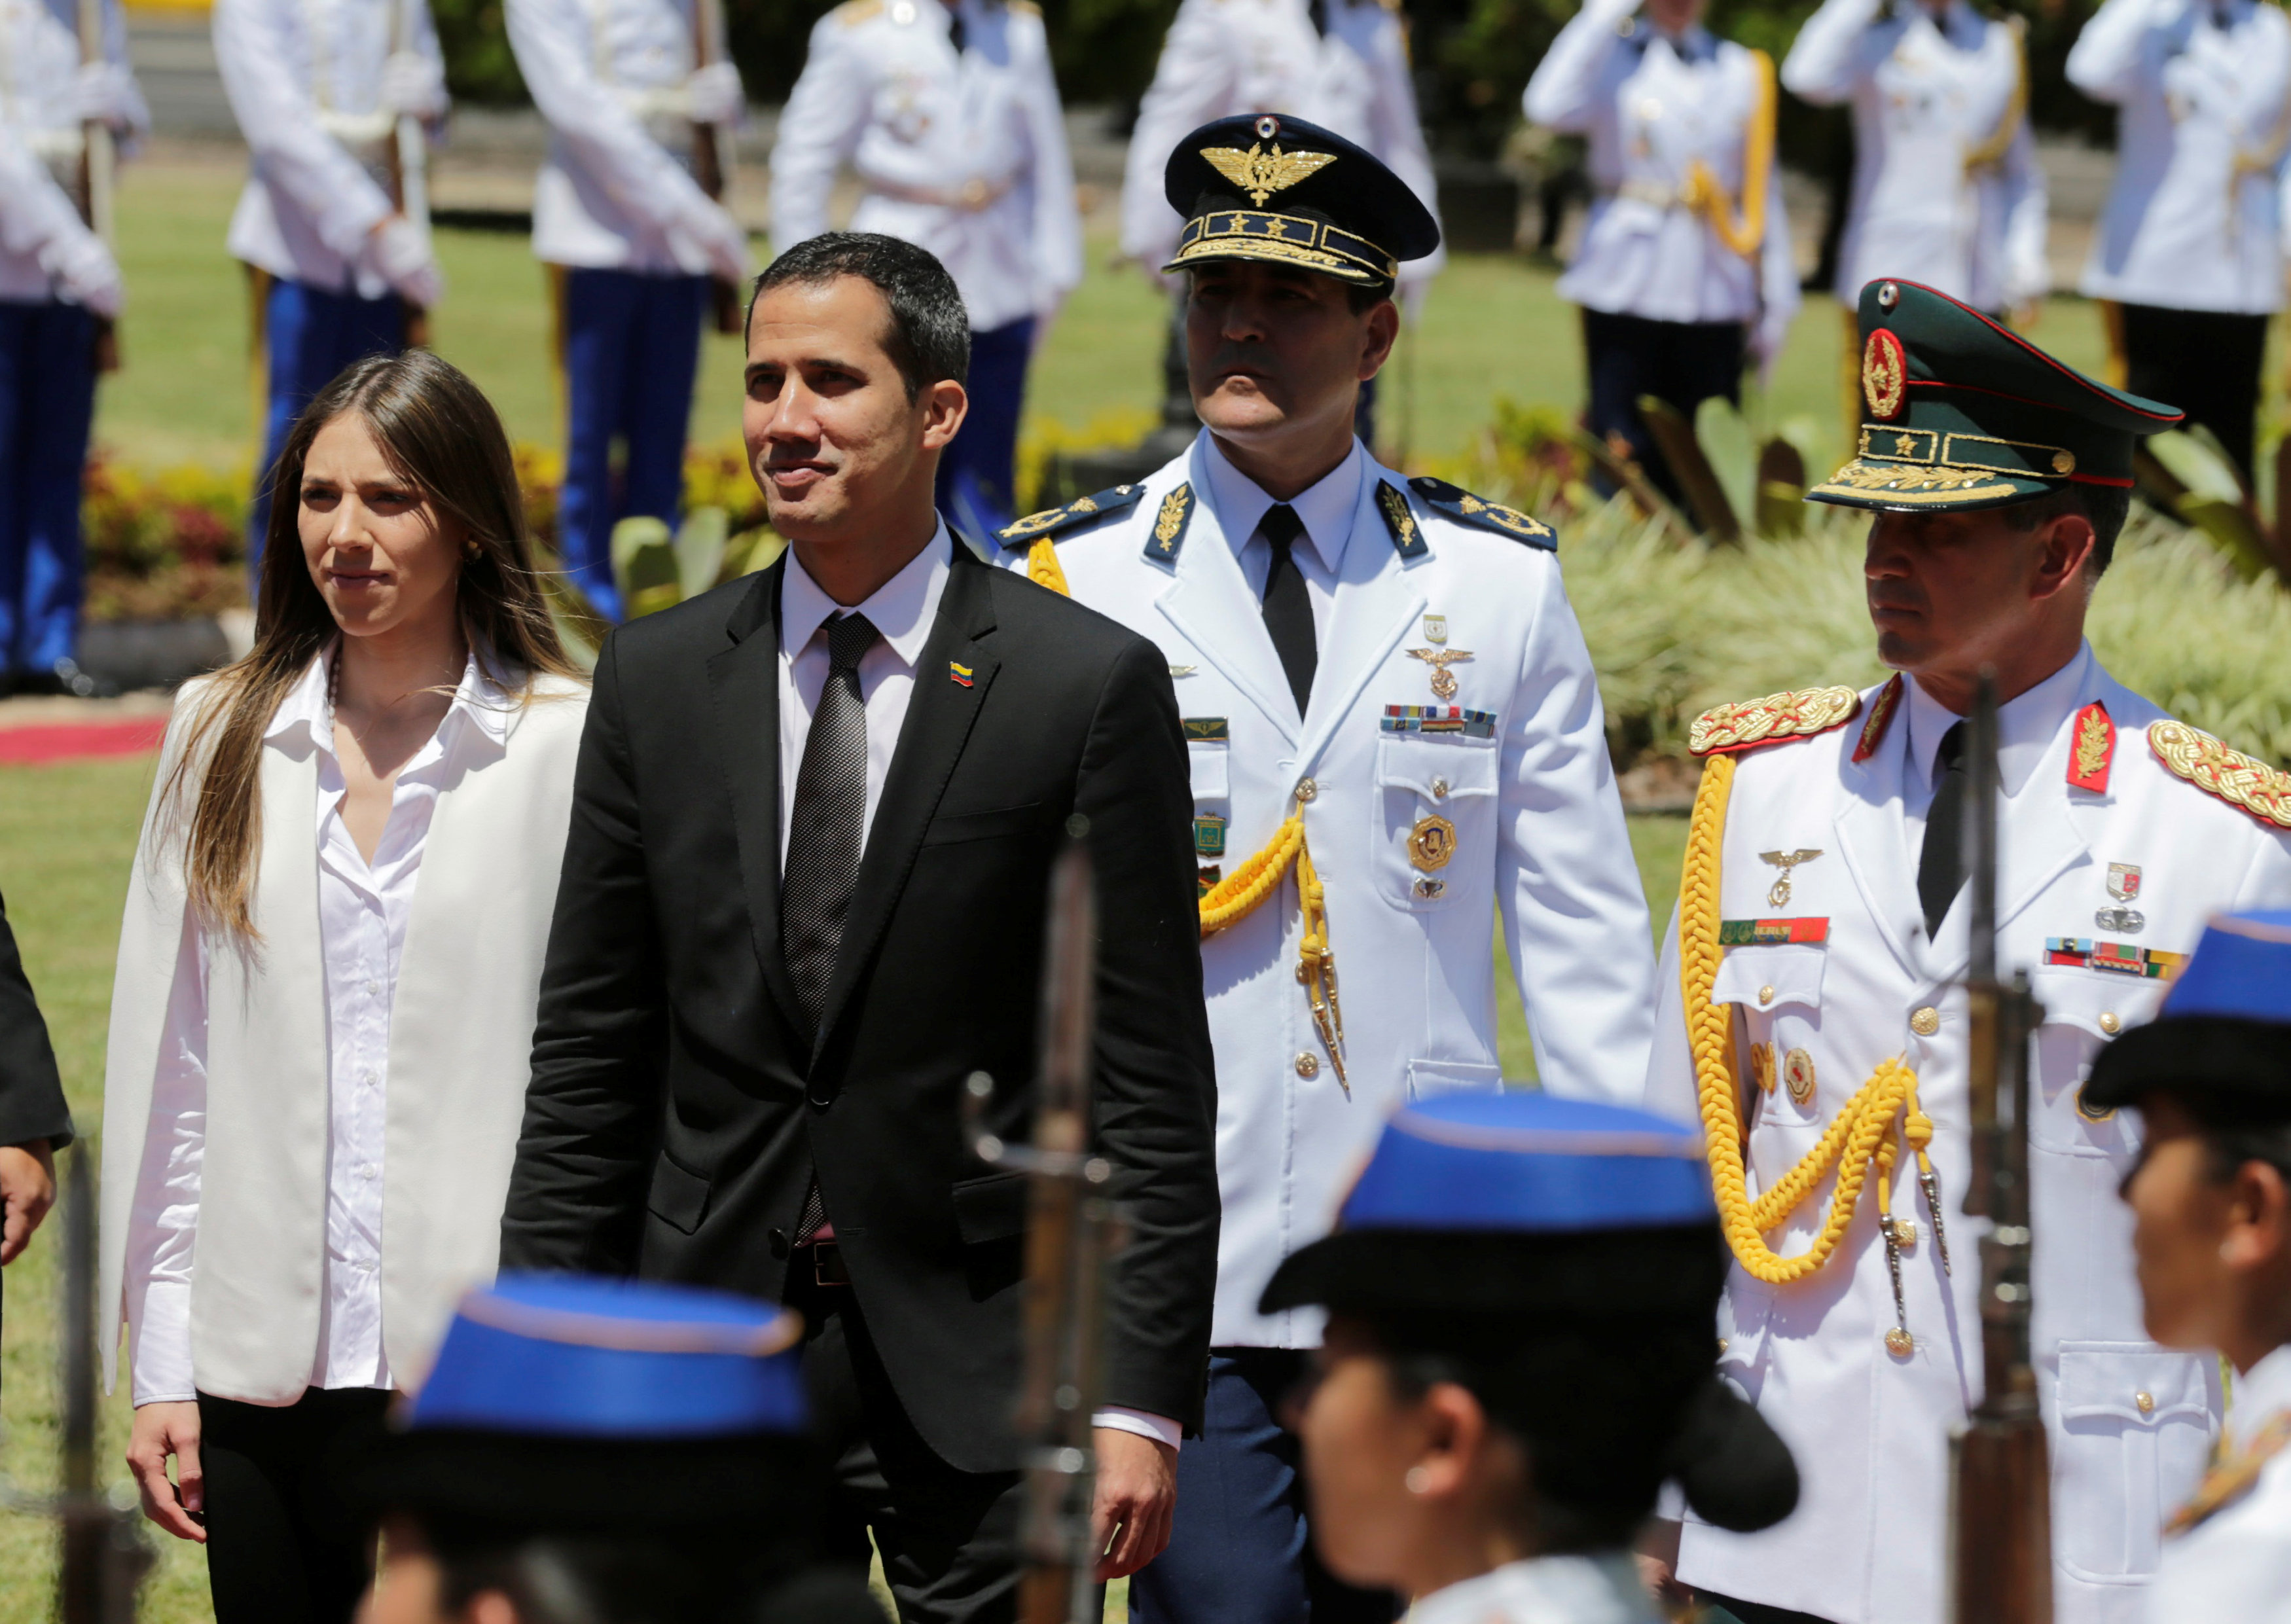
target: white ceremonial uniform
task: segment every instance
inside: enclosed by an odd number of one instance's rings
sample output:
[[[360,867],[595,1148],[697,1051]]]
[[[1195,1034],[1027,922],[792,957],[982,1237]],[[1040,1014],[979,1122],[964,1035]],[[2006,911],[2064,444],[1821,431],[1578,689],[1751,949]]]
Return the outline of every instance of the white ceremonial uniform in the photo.
[[[1588,169],[1596,195],[1577,256],[1558,285],[1562,296],[1591,310],[1674,323],[1742,323],[1756,356],[1774,356],[1801,300],[1776,160],[1768,159],[1763,240],[1754,260],[1730,249],[1689,201],[1689,173],[1698,162],[1707,167],[1739,212],[1745,188],[1746,136],[1760,100],[1759,69],[1751,52],[1696,27],[1676,41],[1635,16],[1640,0],[1590,0],[1562,30],[1531,77],[1522,101],[1531,122],[1588,137]]]
[[[83,221],[75,201],[87,111],[77,83],[83,69],[74,0],[7,0],[0,8],[0,301],[34,302],[60,295],[83,304],[82,289],[98,293],[117,288],[118,273],[109,252]],[[130,131],[149,127],[149,115],[128,72],[125,19],[118,0],[104,0],[104,55],[123,83],[118,97]]]
[[[1307,848],[1325,890],[1328,936],[1343,1008],[1349,1095],[1329,1062],[1297,972],[1302,927],[1295,872],[1259,907],[1202,944],[1218,1078],[1218,1153],[1223,1209],[1212,1347],[1312,1347],[1320,1339],[1318,1309],[1259,1314],[1258,1298],[1281,1260],[1323,1234],[1387,1118],[1405,1099],[1500,1088],[1490,930],[1499,910],[1547,1087],[1635,1105],[1644,1085],[1652,968],[1648,921],[1606,744],[1596,680],[1551,551],[1439,512],[1362,448],[1292,504],[1306,529],[1293,551],[1315,616],[1318,666],[1301,718],[1261,613],[1270,548],[1256,531],[1272,499],[1229,464],[1205,430],[1186,454],[1149,477],[1128,511],[1057,539],[1058,559],[1075,599],[1151,639],[1167,653],[1187,728],[1197,819],[1222,819],[1226,872],[1266,844],[1301,794]],[[1435,864],[1411,843],[1442,820],[1452,825],[1452,856]],[[1171,557],[1155,537],[1180,486],[1186,519]],[[1458,690],[1439,703],[1427,656],[1445,650]],[[1404,556],[1381,504],[1399,501],[1407,523]],[[1427,731],[1412,710],[1435,709],[1451,726]]]
[[[989,331],[1023,319],[1050,320],[1082,277],[1081,224],[1060,102],[1040,10],[1024,0],[849,0],[815,24],[802,72],[785,106],[771,159],[773,245],[781,250],[830,229],[829,195],[839,167],[848,161],[866,189],[848,229],[893,236],[929,249],[953,275],[976,331]],[[960,17],[965,46],[958,56],[951,38],[951,20]]]
[[[1634,1558],[1625,1551],[1557,1556],[1515,1562],[1419,1597],[1405,1616],[1406,1624],[1654,1624],[1659,1618],[1638,1576]]]
[[[723,273],[725,218],[693,177],[692,89],[695,68],[694,0],[506,0],[506,24],[519,70],[551,132],[548,152],[535,180],[533,246],[535,256],[547,264],[662,275]],[[727,59],[720,40],[711,56],[719,64]]]
[[[1856,147],[1855,173],[1834,291],[1850,308],[1864,283],[1883,276],[1915,281],[1994,312],[2040,298],[2048,291],[2046,190],[2025,115],[2025,71],[2019,36],[2009,25],[1985,19],[1964,0],[1949,0],[1939,20],[1921,0],[1899,0],[1889,20],[1880,18],[1881,0],[1828,0],[1803,26],[1780,72],[1783,87],[1815,105],[1852,103]]]
[[[2285,152],[2291,144],[2291,25],[2279,7],[2242,0],[2110,0],[2086,25],[2067,60],[2068,77],[2086,95],[2118,107],[2118,171],[2079,286],[2088,297],[2175,309],[2257,315],[2272,313],[2283,304]]]
[[[384,70],[398,36],[401,7],[412,5],[411,51],[432,64],[442,83],[443,58],[425,0],[214,0],[212,32],[219,70],[251,157],[249,179],[230,221],[227,245],[233,257],[281,279],[375,300],[391,288],[377,258],[373,229],[397,212],[389,192],[388,163],[396,122],[383,98]]]
[[[1396,10],[1376,0],[1324,0],[1325,35],[1314,24],[1308,0],[1183,0],[1168,35],[1132,133],[1123,183],[1121,253],[1154,271],[1173,255],[1185,220],[1164,197],[1163,172],[1170,155],[1188,133],[1216,119],[1258,112],[1286,114],[1316,125],[1359,145],[1392,170],[1438,219],[1435,181],[1412,86],[1405,28]],[[1400,265],[1399,284],[1404,289],[1426,285],[1446,262],[1443,248]]]
[[[1895,1312],[1871,1179],[1836,1254],[1807,1279],[1777,1287],[1732,1269],[1720,1313],[1721,1366],[1793,1450],[1804,1487],[1795,1515],[1764,1533],[1735,1536],[1687,1517],[1676,1572],[1688,1586],[1853,1624],[1939,1624],[1947,1612],[1948,1439],[1982,1387],[1977,1229],[1963,1214],[1969,1157],[1966,1000],[1969,891],[1927,941],[1916,880],[1937,751],[1953,716],[1909,682],[1864,760],[1855,761],[1882,688],[1842,728],[1756,747],[1739,758],[1723,845],[1719,911],[1725,919],[1826,921],[1826,940],[1727,946],[1710,998],[1735,1007],[1738,1075],[1754,1076],[1756,1043],[1791,1085],[1757,1095],[1746,1160],[1752,1199],[1800,1160],[1878,1065],[1903,1056],[1931,1123],[1953,1274],[1945,1274],[1907,1152],[1895,1170],[1892,1213],[1917,1226],[1901,1258],[1910,1353],[1888,1352]],[[2052,1455],[2054,1616],[2060,1624],[2130,1624],[2157,1558],[2161,1523],[2201,1476],[2220,1407],[2215,1361],[2148,1341],[2119,1186],[2141,1146],[2134,1113],[2084,1114],[2079,1089],[2105,1039],[2155,1013],[2169,972],[2215,912],[2291,902],[2291,835],[2175,776],[2146,736],[2165,713],[2107,675],[2086,646],[2065,668],[2000,709],[1999,971],[2029,968],[2046,1020],[2032,1046],[2033,1344]],[[1667,941],[1648,1107],[1694,1116],[1696,1076],[1685,1044],[1675,919]],[[1767,1242],[1783,1256],[1805,1251],[1822,1228],[1833,1185],[1828,1178]],[[2099,703],[2116,730],[2112,752],[2096,752],[2087,709]],[[2105,789],[2074,788],[2069,772],[2106,760]]]
[[[2275,1349],[2235,1380],[2223,1441],[2223,1465],[2231,1465],[2246,1453],[2261,1457],[2256,1481],[2247,1491],[2177,1535],[2167,1536],[2144,1612],[2145,1624],[2283,1624],[2291,1619],[2291,1346]]]

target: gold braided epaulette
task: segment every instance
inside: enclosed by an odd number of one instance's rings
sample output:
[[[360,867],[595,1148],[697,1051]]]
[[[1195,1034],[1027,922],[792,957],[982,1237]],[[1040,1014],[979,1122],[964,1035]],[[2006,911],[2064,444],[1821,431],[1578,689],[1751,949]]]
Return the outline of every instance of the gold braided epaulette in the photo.
[[[2291,829],[2291,774],[2274,768],[2256,758],[2229,747],[2217,738],[2176,720],[2164,720],[2151,724],[2146,733],[2153,754],[2170,772],[2275,829]]]
[[[1741,752],[1764,744],[1821,734],[1842,726],[1857,713],[1861,703],[1858,691],[1849,687],[1835,686],[1781,692],[1754,700],[1717,705],[1700,715],[1689,729],[1689,750],[1696,757]]]

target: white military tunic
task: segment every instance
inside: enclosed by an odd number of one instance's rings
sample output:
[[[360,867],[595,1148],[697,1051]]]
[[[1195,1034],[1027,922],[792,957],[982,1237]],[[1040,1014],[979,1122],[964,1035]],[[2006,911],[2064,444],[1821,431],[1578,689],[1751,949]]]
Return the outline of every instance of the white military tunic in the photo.
[[[1687,1585],[1852,1624],[1940,1624],[1947,1611],[1948,1437],[1982,1391],[1977,1228],[1961,1211],[1968,1175],[1966,1005],[1969,889],[1927,940],[1916,882],[1935,754],[1952,716],[1911,684],[1866,761],[1853,760],[1879,689],[1842,728],[1759,747],[1739,758],[1723,848],[1720,910],[1725,920],[1823,919],[1828,940],[1727,947],[1711,999],[1736,1008],[1738,1075],[1754,1074],[1745,1043],[1772,1044],[1778,1071],[1813,1075],[1803,1104],[1783,1085],[1758,1097],[1747,1155],[1752,1198],[1796,1163],[1877,1065],[1900,1055],[1915,1072],[1942,1193],[1953,1276],[1945,1275],[1907,1152],[1896,1170],[1893,1213],[1917,1226],[1901,1260],[1911,1354],[1896,1357],[1883,1339],[1896,1322],[1872,1178],[1837,1254],[1808,1279],[1776,1287],[1733,1268],[1721,1308],[1722,1366],[1793,1450],[1805,1487],[1794,1516],[1758,1535],[1733,1535],[1687,1518],[1677,1572]],[[2164,713],[2109,677],[2086,647],[2064,669],[2000,710],[1999,970],[2029,968],[2046,1020],[2032,1047],[2033,1341],[2054,1467],[2054,1606],[2058,1624],[2131,1624],[2157,1559],[2161,1523],[2200,1477],[2218,1420],[2216,1361],[2148,1341],[2118,1186],[2140,1149],[2134,1114],[2084,1115],[2078,1090],[2106,1038],[2153,1015],[2167,982],[2099,967],[2094,953],[2187,954],[2212,913],[2291,903],[2291,835],[2184,782],[2158,760],[2144,731]],[[1684,1033],[1675,921],[1667,943],[1648,1106],[1684,1116],[1697,1113]],[[2067,775],[2095,701],[2117,729],[2104,792],[2070,787]],[[1805,1250],[1823,1225],[1833,1178],[1766,1241],[1784,1256]],[[1769,852],[1796,861],[1780,904]]]
[[[397,211],[387,189],[388,151],[396,126],[382,99],[384,64],[393,49],[403,0],[214,0],[212,31],[221,76],[251,155],[250,173],[229,226],[228,246],[232,256],[273,276],[325,290],[378,299],[390,286],[374,259],[370,232]],[[427,4],[415,0],[410,50],[444,67]]]
[[[2278,1347],[2235,1380],[2223,1441],[2223,1454],[2231,1459],[2259,1441],[2269,1453],[2251,1490],[2182,1533],[2166,1538],[2143,1617],[2150,1624],[2279,1624],[2291,1620],[2291,1449],[2282,1448],[2282,1432],[2291,1426],[2291,1347]]]
[[[1660,1618],[1638,1578],[1634,1558],[1627,1552],[1614,1551],[1588,1556],[1555,1556],[1513,1563],[1418,1598],[1405,1617],[1406,1624],[1653,1624]]]
[[[1325,0],[1326,33],[1315,29],[1307,0],[1182,0],[1132,132],[1124,180],[1121,253],[1155,270],[1173,255],[1184,221],[1163,194],[1163,168],[1180,139],[1204,124],[1241,114],[1267,112],[1300,117],[1355,142],[1387,165],[1438,218],[1435,182],[1412,87],[1406,36],[1397,12],[1375,0]],[[1445,264],[1444,248],[1400,266],[1401,286],[1420,287]]]
[[[2006,24],[1985,19],[1964,0],[1949,0],[1939,21],[1921,0],[1900,0],[1890,19],[1880,20],[1881,0],[1828,0],[1803,26],[1780,72],[1783,86],[1811,103],[1853,105],[1856,152],[1851,204],[1839,255],[1835,293],[1851,308],[1864,283],[1883,276],[1916,281],[1991,312],[2040,298],[2047,292],[2046,192],[2022,106],[2024,74],[2019,38]]]
[[[2278,6],[2239,0],[2110,0],[2086,25],[2067,60],[2067,76],[2085,94],[2118,107],[2118,171],[2079,286],[2088,297],[2182,310],[2256,315],[2273,312],[2283,305],[2285,213],[2281,198],[2287,144],[2291,144],[2291,23]]]
[[[44,302],[59,292],[57,273],[67,261],[92,255],[109,260],[80,217],[74,198],[84,139],[74,88],[82,60],[74,0],[0,0],[0,301]],[[117,0],[104,0],[104,57],[124,68],[127,59],[124,17]],[[148,125],[148,113],[134,122]]]
[[[848,0],[814,26],[805,65],[781,118],[772,159],[772,240],[778,250],[830,229],[829,196],[839,165],[849,162],[866,189],[849,229],[892,235],[929,249],[952,273],[977,332],[1053,316],[1082,277],[1081,228],[1061,109],[1041,12],[1025,0]],[[951,42],[950,13],[961,19],[966,44],[959,58]]]
[[[1690,172],[1697,162],[1708,167],[1739,213],[1746,179],[1746,137],[1760,96],[1758,68],[1750,51],[1696,27],[1676,41],[1635,17],[1640,0],[1589,0],[1561,32],[1528,84],[1522,105],[1531,121],[1588,137],[1588,169],[1597,193],[1578,254],[1558,285],[1563,296],[1590,310],[1672,323],[1745,323],[1754,354],[1774,356],[1801,300],[1776,161],[1768,159],[1763,242],[1755,259],[1734,253],[1686,200]]]
[[[1150,476],[1134,506],[1057,542],[1073,598],[1151,639],[1167,653],[1189,736],[1196,816],[1226,820],[1221,869],[1228,874],[1274,836],[1303,784],[1306,844],[1322,885],[1345,1026],[1349,1097],[1329,1063],[1298,977],[1299,908],[1295,872],[1258,909],[1202,944],[1218,1080],[1218,1149],[1223,1210],[1212,1346],[1313,1347],[1321,1334],[1318,1309],[1258,1314],[1260,1292],[1283,1258],[1323,1234],[1387,1118],[1406,1099],[1501,1087],[1490,935],[1499,911],[1547,1087],[1635,1105],[1644,1082],[1652,965],[1649,925],[1606,744],[1597,684],[1552,551],[1439,512],[1362,449],[1291,504],[1307,527],[1294,550],[1314,609],[1318,657],[1309,705],[1301,718],[1261,614],[1267,544],[1254,534],[1272,499],[1231,466],[1204,430],[1186,454]],[[1412,860],[1411,836],[1435,817],[1453,824],[1452,857],[1438,867]],[[1147,554],[1180,486],[1191,498],[1173,559]],[[1379,502],[1403,501],[1417,556],[1403,557]],[[1438,701],[1426,655],[1445,649],[1458,691]],[[1426,732],[1406,709],[1437,704],[1455,725]]]

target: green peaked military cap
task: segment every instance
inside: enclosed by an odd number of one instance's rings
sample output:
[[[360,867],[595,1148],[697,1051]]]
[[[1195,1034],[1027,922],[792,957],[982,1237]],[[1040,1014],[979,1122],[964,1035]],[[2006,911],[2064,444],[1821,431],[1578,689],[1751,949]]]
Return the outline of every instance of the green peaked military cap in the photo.
[[[1994,508],[2025,501],[2077,484],[2129,489],[2134,482],[2133,456],[2138,439],[2181,422],[2178,408],[2119,390],[2075,371],[1978,310],[1933,289],[1904,280],[1879,278],[1864,285],[1859,301],[1863,419],[1855,458],[1806,494],[1809,500],[1859,508],[1919,511]]]

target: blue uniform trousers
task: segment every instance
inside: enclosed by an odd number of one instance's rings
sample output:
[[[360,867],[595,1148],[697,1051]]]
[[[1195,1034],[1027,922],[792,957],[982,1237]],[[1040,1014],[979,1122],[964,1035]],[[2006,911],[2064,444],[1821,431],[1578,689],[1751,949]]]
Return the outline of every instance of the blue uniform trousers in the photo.
[[[406,313],[403,302],[395,293],[367,300],[353,291],[338,293],[281,277],[269,280],[263,311],[267,384],[263,450],[249,523],[249,570],[258,595],[261,558],[271,500],[271,475],[293,425],[312,398],[350,365],[372,354],[398,352],[405,345]]]
[[[1178,1498],[1170,1542],[1165,1552],[1132,1578],[1129,1600],[1132,1624],[1392,1624],[1401,1612],[1400,1599],[1387,1592],[1356,1589],[1333,1578],[1309,1548],[1298,1438],[1277,1419],[1282,1401],[1304,1374],[1310,1354],[1300,1350],[1233,1347],[1211,1351],[1202,1437],[1186,1440],[1177,1460]]]
[[[1618,436],[1652,482],[1673,502],[1685,507],[1684,493],[1656,446],[1636,403],[1649,394],[1672,406],[1691,422],[1700,401],[1717,395],[1739,406],[1746,352],[1747,331],[1743,323],[1676,323],[1585,310],[1582,313],[1590,390],[1588,427],[1592,434],[1612,446]]]
[[[707,277],[573,268],[564,278],[564,365],[568,411],[565,470],[558,515],[559,544],[566,571],[600,614],[617,622],[623,615],[611,570],[610,535],[618,521],[634,515],[658,518],[674,526],[681,506],[684,456],[703,320],[710,309],[711,282]],[[612,452],[617,440],[624,450],[619,478],[615,477]]]
[[[936,481],[936,506],[959,527],[982,540],[1016,518],[1015,466],[1026,371],[1032,350],[1035,322],[1030,318],[972,335],[968,381],[969,410],[956,438],[941,454]]]
[[[95,318],[81,307],[54,300],[37,302],[0,301],[0,674],[48,674],[74,655],[84,571],[80,505],[95,390]]]

